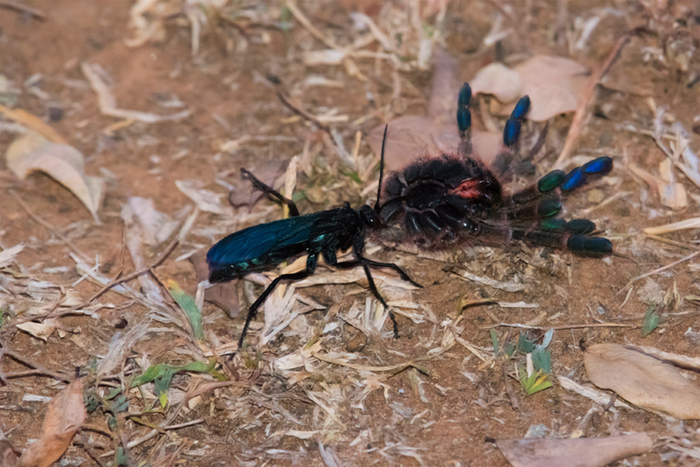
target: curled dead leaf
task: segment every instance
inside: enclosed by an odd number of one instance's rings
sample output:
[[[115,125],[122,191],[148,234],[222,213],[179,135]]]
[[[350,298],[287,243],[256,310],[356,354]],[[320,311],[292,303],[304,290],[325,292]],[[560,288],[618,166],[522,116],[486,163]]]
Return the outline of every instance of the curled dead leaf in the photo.
[[[470,84],[474,95],[481,93],[494,95],[498,100],[506,105],[498,113],[507,116],[513,109],[515,101],[524,95],[529,95],[532,104],[527,119],[534,121],[545,121],[559,114],[575,111],[587,80],[587,69],[577,62],[563,57],[538,55],[522,63],[511,69],[501,64],[493,63],[480,70]]]
[[[602,467],[620,459],[645,453],[653,448],[653,438],[645,433],[635,433],[630,435],[602,438],[554,439],[538,439],[498,440],[496,444],[510,463],[516,467],[556,467],[565,466],[588,467]]]
[[[43,422],[41,432],[38,440],[28,447],[17,463],[17,467],[48,467],[61,457],[70,445],[75,435],[86,418],[86,412],[83,400],[83,383],[82,379],[77,379],[55,396],[50,402]]]
[[[687,361],[679,356],[666,353],[661,356],[652,356],[656,349],[614,344],[598,344],[588,348],[584,354],[584,362],[589,379],[595,385],[604,389],[610,389],[626,400],[635,405],[667,414],[680,419],[700,419],[700,387],[687,379],[673,366],[668,362]]]
[[[14,467],[17,465],[17,461],[19,453],[15,450],[9,441],[2,439],[0,442],[0,467]]]
[[[17,139],[11,144],[6,153],[7,167],[20,178],[25,179],[32,171],[42,171],[71,191],[85,206],[91,213],[98,224],[97,212],[102,202],[104,183],[102,178],[85,175],[84,170],[84,156],[75,148],[66,144],[51,143],[38,133],[30,131]]]

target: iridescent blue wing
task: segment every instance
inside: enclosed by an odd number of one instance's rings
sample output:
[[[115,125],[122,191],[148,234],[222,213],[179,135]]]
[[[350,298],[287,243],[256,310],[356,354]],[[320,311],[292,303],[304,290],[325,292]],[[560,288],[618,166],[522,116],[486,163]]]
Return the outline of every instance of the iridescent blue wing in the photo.
[[[211,270],[252,260],[277,249],[303,244],[309,241],[312,229],[318,217],[325,212],[320,212],[276,221],[247,228],[229,235],[218,242],[207,252],[207,261]]]

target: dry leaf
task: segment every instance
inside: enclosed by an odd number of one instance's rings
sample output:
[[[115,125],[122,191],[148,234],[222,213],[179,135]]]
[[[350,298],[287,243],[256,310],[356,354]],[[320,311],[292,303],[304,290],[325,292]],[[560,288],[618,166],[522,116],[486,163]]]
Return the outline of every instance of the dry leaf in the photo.
[[[684,186],[680,183],[676,182],[676,178],[673,172],[673,165],[670,159],[664,159],[659,165],[660,173],[660,177],[663,182],[657,186],[661,202],[665,206],[675,210],[684,209],[687,205],[687,195]]]
[[[237,283],[238,285],[238,279],[234,280],[215,284],[205,290],[204,295],[204,300],[214,304],[225,312],[231,318],[235,318],[240,313],[240,308]],[[200,250],[188,257],[195,270],[196,279],[198,283],[208,279],[209,273],[208,267],[206,261],[206,250]]]
[[[21,243],[13,247],[7,248],[0,252],[0,268],[7,267],[15,261],[17,255],[23,250],[24,246]]]
[[[140,121],[146,123],[156,123],[166,121],[183,119],[189,116],[189,110],[185,110],[174,114],[166,115],[159,115],[151,113],[133,110],[128,110],[117,108],[116,101],[107,84],[102,77],[98,66],[82,62],[81,67],[83,73],[98,96],[98,105],[102,114],[119,118]]]
[[[415,116],[403,116],[389,122],[389,127],[385,149],[385,169],[389,171],[400,170],[419,157],[438,155],[442,153],[455,154],[459,143],[459,137],[457,125],[437,124],[427,117]],[[473,155],[488,163],[494,158],[501,146],[502,138],[500,134],[472,130],[472,137]],[[384,124],[371,130],[368,136],[368,142],[375,154],[380,154],[382,145]]]
[[[459,69],[457,61],[439,47],[435,52],[435,67],[427,117],[419,116],[403,116],[389,122],[385,154],[385,166],[388,171],[399,170],[419,157],[443,153],[456,154],[459,142],[459,134],[456,122],[457,98],[462,82],[459,76]],[[480,158],[488,165],[500,150],[503,135],[472,130],[472,138],[473,156]],[[368,143],[376,155],[381,152],[384,124],[371,130],[368,136]]]
[[[67,141],[50,126],[34,115],[21,109],[10,109],[4,106],[0,105],[0,112],[6,117],[15,121],[23,126],[40,134],[49,141],[58,144],[68,144]]]
[[[533,121],[545,121],[559,114],[575,111],[587,80],[587,69],[575,61],[562,57],[538,55],[510,69],[500,64],[491,64],[479,71],[471,83],[473,94],[481,93],[494,95],[504,104],[512,104],[503,108],[499,113],[505,115],[512,111],[515,101],[525,95],[529,95],[532,104],[527,118]]]
[[[40,323],[31,322],[31,321],[16,325],[18,328],[28,333],[37,338],[42,340],[47,341],[48,337],[52,335],[58,324],[57,319],[47,319]]]
[[[17,467],[48,467],[61,457],[70,446],[73,438],[86,418],[86,412],[83,401],[83,383],[82,379],[76,379],[50,401],[42,426],[41,433],[38,440],[28,447],[19,460]]]
[[[169,238],[179,226],[179,222],[174,220],[169,216],[155,209],[153,200],[139,197],[130,197],[127,201],[134,215],[134,220],[139,224],[143,243],[152,246],[157,246]]]
[[[653,438],[645,433],[635,433],[630,435],[602,438],[548,439],[497,440],[496,444],[510,463],[515,467],[558,467],[562,466],[579,467],[602,467],[620,459],[645,453],[653,448]]]
[[[562,57],[539,55],[518,65],[513,69],[520,74],[523,84],[523,95],[529,95],[531,100],[531,108],[527,118],[533,121],[545,121],[559,114],[575,111],[587,81],[587,69],[575,61]]]
[[[694,383],[685,378],[675,367],[668,363],[667,354],[663,361],[650,355],[642,348],[613,344],[598,344],[588,348],[583,356],[589,380],[598,387],[612,390],[629,402],[641,407],[662,412],[680,419],[700,419],[700,388]]]
[[[34,131],[28,131],[26,134],[16,139],[7,150],[6,157],[8,168],[21,179],[25,179],[32,171],[42,171],[69,189],[88,209],[99,224],[97,213],[102,200],[104,183],[102,178],[84,175],[84,158],[80,151],[69,145],[52,143]]]
[[[523,88],[523,80],[520,73],[500,63],[491,63],[477,72],[476,76],[469,82],[474,96],[480,93],[493,95],[500,101],[504,103],[509,103],[515,101],[524,95]]]
[[[222,195],[201,188],[201,183],[197,181],[183,181],[179,180],[175,182],[178,189],[195,203],[200,210],[216,214],[232,216],[234,211],[229,207],[224,206],[221,201]]]
[[[21,454],[15,450],[9,441],[2,439],[0,442],[0,467],[15,467],[17,464],[18,455]]]

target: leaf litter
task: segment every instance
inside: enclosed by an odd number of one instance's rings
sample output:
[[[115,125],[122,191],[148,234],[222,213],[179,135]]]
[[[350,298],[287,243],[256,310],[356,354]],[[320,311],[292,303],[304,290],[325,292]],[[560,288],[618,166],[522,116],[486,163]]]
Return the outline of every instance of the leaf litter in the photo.
[[[135,389],[129,393],[129,402],[133,407],[117,416],[118,425],[113,438],[94,435],[99,451],[121,459],[153,459],[167,447],[189,459],[205,458],[218,449],[210,444],[197,449],[189,448],[185,436],[221,440],[210,425],[197,427],[203,432],[182,430],[182,439],[168,428],[222,416],[229,429],[225,445],[236,451],[236,459],[243,465],[264,460],[282,463],[322,461],[328,465],[348,463],[348,459],[373,461],[404,462],[401,456],[408,456],[420,463],[447,462],[451,452],[459,453],[460,462],[469,462],[469,457],[479,452],[481,462],[496,464],[504,460],[477,446],[444,448],[443,440],[489,435],[506,430],[511,437],[522,436],[510,407],[513,399],[532,396],[519,409],[537,417],[541,409],[550,414],[551,402],[540,396],[508,395],[504,398],[502,388],[518,374],[508,367],[503,375],[496,371],[493,349],[489,349],[487,329],[491,323],[510,322],[520,326],[548,329],[549,320],[558,325],[583,309],[578,303],[591,304],[593,326],[581,325],[555,337],[553,379],[562,384],[541,394],[556,394],[575,415],[583,415],[588,397],[595,397],[596,403],[604,407],[611,399],[599,392],[579,397],[580,388],[570,395],[560,390],[564,385],[563,373],[580,382],[580,357],[576,345],[583,337],[594,342],[605,342],[614,338],[641,339],[638,331],[628,334],[626,329],[611,327],[628,318],[645,314],[638,295],[631,293],[630,304],[618,312],[616,298],[610,298],[609,288],[619,289],[629,277],[640,277],[649,271],[647,264],[662,265],[654,274],[663,289],[668,287],[668,280],[677,278],[684,296],[693,296],[684,288],[693,286],[686,281],[696,270],[677,260],[680,256],[673,243],[659,246],[638,232],[642,229],[654,228],[645,224],[625,223],[624,217],[635,217],[638,210],[654,210],[669,230],[654,233],[673,233],[676,227],[691,229],[693,220],[682,221],[684,204],[692,208],[696,194],[686,178],[692,180],[693,156],[684,149],[683,141],[668,139],[678,133],[666,129],[661,141],[670,152],[664,156],[672,163],[659,167],[659,159],[649,160],[637,157],[634,163],[653,175],[656,185],[650,198],[642,199],[642,195],[625,185],[625,191],[633,194],[620,198],[610,197],[595,210],[596,223],[616,240],[616,246],[643,261],[637,266],[623,263],[621,258],[609,258],[607,267],[595,261],[596,270],[605,278],[614,277],[610,282],[596,275],[596,287],[592,287],[588,274],[592,264],[582,259],[528,249],[516,255],[492,249],[469,250],[440,259],[443,263],[429,262],[429,254],[416,256],[399,252],[404,268],[417,272],[436,291],[428,295],[425,290],[413,290],[391,275],[378,274],[378,284],[398,313],[399,309],[417,325],[401,320],[406,333],[399,342],[387,339],[386,324],[387,313],[369,297],[364,300],[366,290],[361,271],[327,272],[320,268],[318,275],[281,289],[271,306],[270,317],[253,337],[257,347],[235,355],[232,363],[222,364],[222,369],[232,380],[230,386],[214,389],[213,375],[175,372],[169,380],[163,370],[157,391],[153,380],[145,384],[142,395]],[[411,73],[428,65],[430,57],[440,58],[438,44],[454,49],[441,27],[449,28],[451,34],[465,34],[450,27],[451,15],[444,16],[444,8],[451,2],[438,2],[434,5],[391,5],[375,11],[369,1],[360,14],[334,11],[332,18],[308,2],[290,3],[291,7],[226,5],[201,1],[196,11],[171,2],[142,1],[134,3],[132,31],[138,40],[130,45],[140,46],[152,40],[162,40],[171,29],[167,25],[189,26],[190,52],[200,53],[211,45],[199,40],[215,29],[222,49],[242,54],[248,45],[266,50],[265,37],[284,27],[286,35],[309,34],[309,43],[293,42],[290,51],[302,61],[314,52],[319,59],[313,66],[313,73],[323,73],[344,85],[354,94],[353,82],[367,83],[357,95],[367,95],[373,101],[357,115],[357,108],[322,108],[312,97],[304,96],[303,106],[310,109],[312,116],[349,116],[350,123],[319,118],[318,122],[297,120],[282,125],[281,129],[252,119],[249,126],[264,131],[300,133],[298,139],[287,135],[284,150],[271,146],[270,153],[285,161],[297,151],[294,141],[307,141],[300,163],[304,176],[296,192],[301,206],[308,211],[351,198],[354,205],[372,196],[375,188],[368,185],[376,178],[376,155],[366,155],[363,138],[356,139],[356,148],[351,152],[343,147],[352,136],[384,121],[393,121],[389,128],[399,127],[394,136],[413,138],[393,156],[397,168],[408,158],[449,147],[456,142],[456,128],[448,128],[454,118],[452,110],[433,111],[434,93],[430,99],[425,116],[402,122],[407,106],[421,108],[425,103]],[[144,272],[132,278],[149,277],[148,285],[134,286],[134,282],[119,282],[121,271],[110,270],[109,253],[100,251],[94,262],[73,255],[75,269],[69,272],[79,278],[80,296],[91,296],[90,288],[115,284],[109,290],[110,296],[120,300],[119,310],[129,322],[130,330],[98,328],[101,344],[91,354],[97,354],[97,368],[104,384],[126,387],[130,378],[140,378],[156,367],[151,361],[167,361],[170,369],[191,364],[206,365],[204,355],[220,355],[219,350],[233,349],[238,322],[227,323],[223,316],[207,306],[201,310],[203,340],[196,346],[184,308],[201,308],[196,298],[192,299],[193,284],[168,259],[161,269],[147,259],[175,234],[186,251],[180,254],[184,258],[230,231],[264,221],[280,218],[279,209],[265,202],[248,213],[228,209],[219,192],[204,189],[211,180],[191,181],[185,188],[187,198],[198,207],[188,211],[190,227],[171,230],[183,217],[177,214],[161,215],[145,202],[135,204],[120,189],[120,201],[132,206],[132,216],[124,216],[127,225],[126,248],[136,270]],[[468,76],[474,76],[476,67],[492,58],[485,54],[506,52],[504,63],[527,63],[515,50],[527,42],[527,36],[511,23],[513,17],[520,18],[517,5],[497,5],[490,3],[484,7],[495,16],[483,15],[470,20],[469,34],[476,34],[477,54],[487,60],[470,60]],[[52,313],[52,303],[76,277],[45,287],[53,291],[51,295],[38,293],[37,282],[24,276],[47,268],[43,264],[25,268],[16,262],[31,257],[44,245],[35,239],[20,238],[26,250],[5,265],[2,274],[0,307],[11,303],[10,313],[26,314],[26,309],[17,308],[18,298],[8,299],[10,289],[21,298],[33,283],[32,299],[40,305],[42,314]],[[567,39],[570,50],[578,50],[577,57],[587,56],[589,44],[597,44],[599,30],[611,31],[610,25],[595,20],[613,13],[590,10],[584,18],[574,18],[566,9],[566,2],[559,2],[559,17],[573,19],[577,36]],[[677,438],[655,449],[654,456],[662,455],[674,460],[684,456],[692,456],[694,449],[682,447],[692,442],[689,436],[678,434]],[[589,146],[600,148],[591,151],[617,151],[618,145],[606,143],[596,118],[579,125],[596,138],[600,136],[600,145],[590,144],[585,132],[581,136],[581,151],[588,156]],[[537,173],[544,173],[551,166],[552,154],[561,150],[562,134],[557,130],[545,144],[544,157],[535,163]],[[613,422],[629,427],[628,412],[619,410],[620,401],[613,401],[611,410],[595,412],[608,421],[614,413]],[[241,143],[235,148],[236,162],[246,159],[247,142],[277,144],[261,137],[241,134]],[[458,266],[479,280],[462,287],[449,271],[441,271],[438,267]],[[241,296],[256,295],[253,283],[269,283],[267,276],[258,275],[241,282]],[[346,351],[345,339],[353,333],[360,334],[367,344],[359,353]],[[484,106],[482,116],[491,123],[480,122],[492,131],[499,126],[498,109]],[[155,398],[165,395],[167,386],[170,395],[162,413],[135,414],[142,410],[148,411]],[[551,431],[553,437],[569,437],[568,417],[546,418],[561,429]],[[451,373],[476,375],[480,383],[458,389]],[[172,285],[171,279],[180,284],[181,298],[188,296],[188,300],[172,301],[162,285]],[[674,324],[691,323],[671,314],[668,322],[661,321],[659,328],[675,337]],[[423,376],[405,363],[414,361],[420,354],[434,357],[429,363],[416,365],[432,376]],[[611,440],[598,425],[589,425],[590,442]],[[621,107],[634,110],[645,128],[651,119],[631,100]],[[106,144],[120,144],[120,138],[130,139],[129,131],[139,132],[140,128],[126,126],[116,130],[118,137]],[[614,96],[607,102],[600,102],[601,113],[610,116],[610,108],[619,105]],[[172,189],[175,180],[191,180],[193,171],[160,182]],[[300,76],[283,68],[281,76],[303,84],[307,75]],[[149,423],[158,429],[139,431],[131,425],[132,420]],[[594,187],[604,196],[595,198],[597,204],[611,190],[617,190],[621,185]],[[664,422],[652,417],[648,430],[665,431]],[[614,451],[621,457],[639,452],[649,442],[645,439],[638,444],[640,450]],[[669,56],[669,63],[677,64],[682,72],[683,53]],[[91,324],[106,324],[105,315],[92,313]],[[691,248],[695,246],[691,240],[680,241],[684,232],[679,232],[673,241]],[[495,132],[491,136],[493,153],[498,150],[501,136]],[[572,196],[566,215],[575,215],[578,207]],[[541,21],[527,10],[523,20],[528,24]],[[209,64],[196,57],[191,65],[205,70]],[[500,338],[505,347],[516,341],[505,332]],[[338,170],[342,165],[352,168],[355,180]],[[532,448],[544,455],[551,452],[545,443]],[[108,88],[105,74],[91,66],[90,71],[98,73],[102,84]],[[628,277],[606,276],[608,270],[613,267]],[[112,410],[122,410],[124,401],[107,403]],[[586,443],[588,451],[579,457],[584,459],[599,446]],[[505,285],[524,288],[508,292],[493,285]],[[630,184],[625,176],[633,170],[622,170],[615,176]],[[535,315],[532,310],[518,306],[536,303],[540,306]],[[238,290],[234,284],[233,293],[224,307],[231,307]],[[317,132],[318,123],[328,125],[329,133]],[[448,79],[460,85],[462,81],[453,71]],[[343,57],[334,60],[343,67],[333,68],[332,59],[334,53]],[[278,433],[287,434],[284,447],[280,446]],[[354,24],[353,29],[338,25],[347,19]],[[685,135],[686,148],[693,146],[692,136]],[[646,338],[667,337],[656,330]],[[373,255],[393,255],[393,252],[371,251]],[[55,339],[50,338],[45,348],[55,348]],[[227,80],[232,89],[239,79],[234,77]],[[208,162],[218,164],[222,155],[218,154]],[[655,18],[663,25],[666,17],[659,13]],[[266,345],[259,344],[261,336],[269,336]],[[4,308],[0,308],[0,320],[8,316]],[[176,80],[180,69],[175,67],[171,79]],[[517,297],[504,301],[504,295],[514,293]],[[380,374],[375,370],[389,367],[393,369]],[[532,361],[531,357],[517,362],[526,365]],[[11,246],[19,243],[15,237],[9,237]],[[678,344],[667,338],[661,345]],[[152,196],[136,192],[144,201]],[[149,417],[163,417],[155,425]],[[558,117],[560,123],[568,124],[567,117]],[[478,417],[481,424],[471,423],[471,417]],[[53,317],[38,318],[50,324]],[[176,163],[185,164],[192,154]],[[513,307],[495,306],[512,302]],[[205,61],[217,61],[208,54]],[[436,73],[434,84],[439,82],[440,74]],[[632,225],[637,225],[636,230],[625,231]],[[461,305],[472,302],[467,311]],[[65,327],[62,314],[59,329]],[[650,11],[655,13],[658,6],[650,6]],[[247,209],[252,203],[244,202],[242,206]],[[616,443],[625,444],[625,440],[617,438]],[[689,299],[685,306],[696,306]],[[94,420],[104,421],[100,413]],[[591,58],[600,58],[598,53],[592,53]],[[668,190],[667,197],[658,187]],[[460,425],[458,432],[449,427]],[[446,87],[446,95],[455,93]],[[528,49],[527,56],[537,56]],[[685,202],[679,193],[686,192]],[[403,367],[404,373],[393,373]],[[271,98],[265,105],[274,105]],[[221,140],[230,140],[227,133]],[[604,126],[612,127],[608,119]],[[230,126],[240,130],[237,123]],[[184,401],[197,400],[190,405]],[[471,21],[478,26],[471,29]],[[487,157],[488,150],[480,151]],[[496,51],[489,50],[498,44]],[[516,457],[525,456],[521,451]],[[345,159],[336,161],[339,155]]]

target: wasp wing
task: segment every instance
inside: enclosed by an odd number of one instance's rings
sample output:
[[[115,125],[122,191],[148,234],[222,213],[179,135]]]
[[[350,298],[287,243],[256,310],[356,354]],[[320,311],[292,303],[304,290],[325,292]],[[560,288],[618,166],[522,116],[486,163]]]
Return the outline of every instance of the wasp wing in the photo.
[[[231,265],[243,263],[266,255],[279,249],[292,250],[294,246],[299,246],[299,252],[303,251],[311,236],[316,223],[329,215],[328,210],[315,213],[284,219],[247,228],[229,235],[218,242],[207,252],[207,261],[209,265],[210,271]]]

